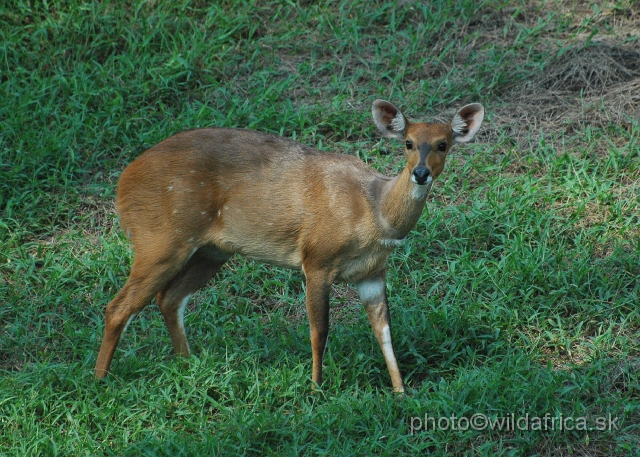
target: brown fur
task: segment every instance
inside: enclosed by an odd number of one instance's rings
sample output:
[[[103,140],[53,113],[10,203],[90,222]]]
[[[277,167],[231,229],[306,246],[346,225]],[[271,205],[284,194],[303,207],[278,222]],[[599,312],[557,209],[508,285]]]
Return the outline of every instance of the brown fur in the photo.
[[[388,179],[354,157],[324,153],[278,136],[254,131],[218,128],[192,130],[176,134],[146,151],[123,172],[118,185],[117,204],[122,226],[133,244],[134,260],[129,280],[107,307],[105,331],[95,370],[96,377],[106,376],[116,346],[126,323],[156,296],[177,354],[188,355],[189,349],[181,319],[187,297],[207,283],[234,253],[284,267],[304,270],[307,282],[307,308],[310,320],[313,355],[313,381],[320,385],[322,356],[328,333],[329,286],[335,281],[374,285],[364,291],[383,289],[386,262],[397,240],[403,239],[416,224],[424,207],[426,192],[415,199],[411,171],[418,165],[427,166],[435,179],[442,171],[446,154],[435,150],[442,139],[453,144],[450,124],[407,123],[406,138],[421,146],[407,151],[407,165],[399,176]],[[385,293],[367,297],[365,305],[375,333],[383,348],[384,326],[390,325]],[[404,390],[395,359],[384,352],[396,391]],[[393,104],[387,104],[383,118],[389,122],[395,115]],[[427,144],[431,145],[429,154],[421,156]]]

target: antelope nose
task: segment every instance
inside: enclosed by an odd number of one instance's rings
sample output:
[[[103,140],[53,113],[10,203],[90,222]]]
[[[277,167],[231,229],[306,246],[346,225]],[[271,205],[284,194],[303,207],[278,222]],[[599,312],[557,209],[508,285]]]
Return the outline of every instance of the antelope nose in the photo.
[[[415,183],[419,184],[420,185],[424,185],[427,181],[430,176],[430,172],[427,167],[423,167],[419,166],[421,167],[416,167],[413,171],[413,175],[412,177]]]

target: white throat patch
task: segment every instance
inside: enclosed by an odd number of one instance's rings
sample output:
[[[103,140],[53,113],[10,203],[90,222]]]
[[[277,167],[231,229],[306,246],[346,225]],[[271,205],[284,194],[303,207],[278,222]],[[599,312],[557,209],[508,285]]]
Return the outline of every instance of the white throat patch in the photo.
[[[432,185],[433,179],[431,176],[428,177],[426,182],[423,186],[416,183],[414,176],[412,176],[411,179],[414,184],[411,194],[412,198],[418,200],[425,199],[429,192]]]

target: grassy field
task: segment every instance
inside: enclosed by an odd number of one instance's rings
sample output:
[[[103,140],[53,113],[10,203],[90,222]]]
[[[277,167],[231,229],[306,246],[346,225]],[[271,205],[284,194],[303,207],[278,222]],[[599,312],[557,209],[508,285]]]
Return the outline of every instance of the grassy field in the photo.
[[[0,454],[10,456],[169,455],[325,455],[640,456],[640,4],[634,0],[608,2],[467,0],[310,2],[169,0],[81,2],[77,0],[3,0],[0,5]],[[404,166],[401,143],[380,139],[369,113],[372,100],[387,98],[415,119],[446,120],[463,104],[480,101],[486,108],[485,122],[474,144],[457,147],[433,190],[418,226],[390,260],[388,288],[397,355],[410,392],[403,397],[394,396],[384,361],[355,292],[347,286],[335,286],[323,391],[310,392],[311,358],[302,274],[239,259],[231,261],[213,284],[193,297],[185,319],[194,356],[187,367],[172,358],[168,333],[154,303],[136,318],[119,344],[108,380],[95,382],[92,372],[101,338],[105,305],[126,281],[132,250],[119,229],[113,204],[118,174],[142,151],[179,130],[208,126],[243,127],[278,133],[321,149],[358,156],[376,169],[392,175]]]

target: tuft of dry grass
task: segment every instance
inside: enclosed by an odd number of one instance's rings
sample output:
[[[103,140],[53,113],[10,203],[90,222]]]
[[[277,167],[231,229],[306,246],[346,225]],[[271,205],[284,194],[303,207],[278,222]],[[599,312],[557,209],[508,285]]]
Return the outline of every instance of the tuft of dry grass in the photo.
[[[490,142],[506,137],[523,147],[534,146],[543,133],[547,137],[555,137],[576,132],[588,126],[597,128],[617,125],[629,131],[640,116],[640,48],[638,41],[640,34],[640,10],[634,2],[611,4],[588,4],[580,2],[560,0],[552,2],[529,2],[518,7],[487,11],[483,15],[484,20],[473,23],[459,33],[460,37],[471,36],[463,53],[456,53],[457,59],[476,52],[476,61],[492,60],[495,51],[524,46],[525,41],[532,45],[528,53],[520,52],[505,60],[505,67],[495,71],[525,75],[496,88],[490,119],[478,140]],[[596,32],[585,33],[587,24]],[[523,30],[529,30],[530,36],[523,38]]]

